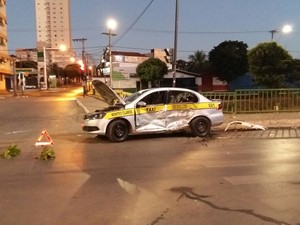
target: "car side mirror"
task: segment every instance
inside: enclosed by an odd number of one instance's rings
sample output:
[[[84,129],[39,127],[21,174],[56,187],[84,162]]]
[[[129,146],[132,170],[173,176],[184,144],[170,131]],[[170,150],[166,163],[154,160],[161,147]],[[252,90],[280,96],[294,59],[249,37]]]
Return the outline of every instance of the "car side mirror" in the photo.
[[[137,103],[137,107],[139,108],[140,107],[146,107],[147,104],[145,103],[147,102],[141,101]]]

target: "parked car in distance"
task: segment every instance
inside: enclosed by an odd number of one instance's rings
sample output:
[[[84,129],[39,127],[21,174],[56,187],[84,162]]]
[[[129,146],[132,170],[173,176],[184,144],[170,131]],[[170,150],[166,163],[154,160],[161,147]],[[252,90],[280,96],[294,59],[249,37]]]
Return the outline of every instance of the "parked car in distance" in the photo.
[[[104,83],[96,79],[92,83],[95,89],[99,94],[99,109],[92,113],[85,114],[82,126],[83,131],[99,135],[103,135],[108,137],[110,141],[116,142],[125,141],[129,135],[163,133],[168,133],[187,129],[191,131],[193,135],[201,137],[207,136],[211,132],[211,127],[221,125],[224,119],[221,102],[208,99],[199,93],[192,90],[182,88],[170,87],[153,88],[138,91],[123,99],[119,96],[108,86]]]

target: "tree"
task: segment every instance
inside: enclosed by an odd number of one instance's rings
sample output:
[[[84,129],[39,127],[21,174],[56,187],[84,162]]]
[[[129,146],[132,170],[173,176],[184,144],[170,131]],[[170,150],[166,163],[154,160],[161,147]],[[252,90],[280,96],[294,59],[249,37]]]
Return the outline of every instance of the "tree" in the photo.
[[[180,70],[185,70],[186,68],[187,62],[184,60],[180,59],[178,60],[177,61],[177,65],[176,63],[177,67],[176,68]]]
[[[161,60],[157,58],[150,58],[148,59],[137,66],[136,71],[137,75],[140,77],[141,81],[149,81],[151,82],[153,86],[157,86],[159,81],[163,78],[164,75],[168,73],[168,68],[166,64]]]
[[[288,78],[288,83],[291,84],[293,85],[291,86],[299,87],[300,85],[300,59],[293,59],[292,68],[293,72],[292,73],[288,75],[287,80]]]
[[[293,61],[291,55],[284,49],[275,42],[269,42],[265,43],[261,43],[249,51],[249,55],[248,53],[250,71],[254,78],[256,84],[264,86],[268,88],[276,88],[285,87],[288,79],[288,75],[293,73],[296,65]]]
[[[211,65],[214,72],[220,80],[230,82],[234,80],[238,77],[247,73],[249,68],[248,64],[247,51],[248,46],[244,43],[239,41],[225,41],[219,44],[219,45],[209,52],[209,61]]]
[[[55,75],[57,76],[55,77],[64,77],[64,69],[62,67],[58,67],[60,66],[56,63],[52,63],[54,64],[50,65],[50,74]]]
[[[198,50],[193,54],[195,55],[189,55],[189,62],[187,63],[186,70],[190,72],[196,73],[209,72],[210,70],[210,65],[208,61],[207,60],[207,56],[205,52],[203,51]]]
[[[72,79],[77,78],[75,79],[80,80],[80,77],[82,73],[80,66],[81,67],[79,64],[75,63],[74,64],[70,64],[65,67],[64,70],[64,76],[67,77],[69,78],[67,79]]]

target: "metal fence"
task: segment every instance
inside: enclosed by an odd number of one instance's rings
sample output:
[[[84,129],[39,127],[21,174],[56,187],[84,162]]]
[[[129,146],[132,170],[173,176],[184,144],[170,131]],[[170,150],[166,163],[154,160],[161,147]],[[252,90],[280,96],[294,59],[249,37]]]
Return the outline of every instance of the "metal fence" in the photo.
[[[202,94],[208,98],[213,99],[218,99],[222,100],[223,104],[223,111],[226,113],[245,113],[268,112],[283,112],[300,111],[300,89],[298,88],[296,89],[241,89],[234,92],[202,92]]]

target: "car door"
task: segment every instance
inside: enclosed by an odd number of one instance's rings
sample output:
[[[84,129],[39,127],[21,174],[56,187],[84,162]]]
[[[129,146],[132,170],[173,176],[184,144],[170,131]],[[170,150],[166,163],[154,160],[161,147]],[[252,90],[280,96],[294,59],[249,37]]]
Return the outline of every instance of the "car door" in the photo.
[[[147,95],[144,97],[137,103],[135,113],[135,120],[136,132],[150,132],[161,131],[165,130],[166,124],[166,103],[167,91],[161,91],[157,90],[157,91],[152,92]]]
[[[195,115],[197,106],[196,105],[198,101],[199,101],[197,96],[193,93],[189,91],[181,90],[170,90],[168,93],[167,101],[166,124],[166,129],[171,130],[178,130],[184,128],[188,126],[188,124]]]

